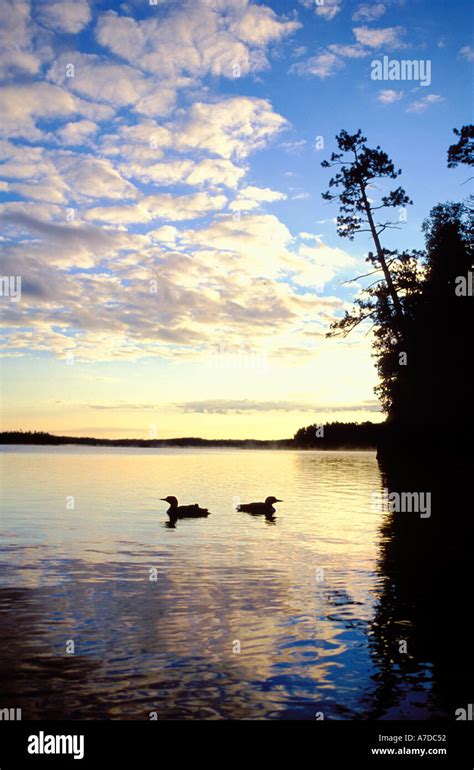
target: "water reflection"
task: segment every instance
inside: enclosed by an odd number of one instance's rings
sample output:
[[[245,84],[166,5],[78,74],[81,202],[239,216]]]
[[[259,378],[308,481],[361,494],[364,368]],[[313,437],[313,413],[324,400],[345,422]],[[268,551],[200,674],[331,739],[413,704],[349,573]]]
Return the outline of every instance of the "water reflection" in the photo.
[[[379,671],[372,715],[381,718],[422,719],[438,717],[453,719],[455,709],[472,701],[474,682],[471,641],[467,632],[468,590],[471,575],[473,534],[472,500],[469,479],[471,468],[445,463],[442,467],[408,466],[401,463],[396,467],[382,467],[384,486],[391,492],[432,491],[432,509],[430,518],[422,518],[418,513],[390,513],[382,528],[381,550],[378,570],[383,579],[383,588],[371,628],[371,653]]]
[[[457,486],[415,476],[381,475],[373,453],[257,452],[81,452],[66,451],[2,458],[4,474],[1,562],[0,606],[1,684],[5,706],[21,706],[24,718],[105,718],[148,719],[152,710],[161,718],[310,718],[321,710],[327,719],[430,718],[472,701],[468,643],[462,629],[467,610],[459,582],[468,579],[470,511]],[[433,489],[432,518],[414,520],[370,510],[370,495],[385,486],[392,490]],[[214,515],[205,520],[162,521],[150,501],[163,479],[190,498],[210,500]],[[246,499],[261,499],[262,476],[266,487],[285,489],[285,503],[274,520],[237,513],[232,506],[237,491],[245,490]],[[64,499],[74,490],[77,510],[64,514]],[[66,654],[67,640],[75,640],[75,654]],[[400,639],[407,643],[407,654],[399,654]]]

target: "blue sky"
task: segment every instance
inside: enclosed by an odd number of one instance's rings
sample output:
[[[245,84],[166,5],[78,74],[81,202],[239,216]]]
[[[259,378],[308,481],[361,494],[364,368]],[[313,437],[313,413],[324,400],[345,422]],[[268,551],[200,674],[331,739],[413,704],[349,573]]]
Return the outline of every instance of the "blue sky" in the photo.
[[[421,223],[436,202],[466,197],[466,169],[447,170],[446,152],[453,139],[452,129],[472,121],[472,3],[410,0],[365,3],[340,0],[250,3],[246,0],[175,0],[171,2],[0,2],[1,143],[0,192],[3,250],[2,276],[21,276],[21,302],[0,296],[5,327],[2,346],[3,422],[6,428],[34,428],[81,435],[278,437],[290,435],[303,424],[331,419],[382,419],[372,391],[376,381],[368,335],[363,328],[346,340],[327,340],[325,335],[331,320],[341,314],[364,284],[341,285],[345,279],[362,273],[370,241],[363,235],[350,242],[337,236],[334,220],[338,209],[320,199],[331,174],[319,165],[335,149],[334,136],[340,129],[363,130],[370,145],[380,144],[403,171],[400,181],[414,201],[400,230],[392,231],[383,243],[389,248],[421,248]],[[372,62],[384,59],[430,62],[430,82],[371,79]]]

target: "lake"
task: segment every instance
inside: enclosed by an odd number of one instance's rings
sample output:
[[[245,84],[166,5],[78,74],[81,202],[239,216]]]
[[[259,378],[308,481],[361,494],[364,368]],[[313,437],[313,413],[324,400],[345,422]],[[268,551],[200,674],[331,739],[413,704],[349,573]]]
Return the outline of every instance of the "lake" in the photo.
[[[0,447],[2,489],[0,606],[1,618],[1,707],[22,707],[23,719],[305,719],[428,718],[444,712],[432,691],[432,661],[422,652],[396,660],[400,637],[409,638],[416,626],[393,595],[381,555],[389,535],[384,528],[389,513],[371,511],[370,496],[384,486],[374,452],[85,448],[84,447]],[[158,498],[175,494],[183,504],[198,502],[212,511],[208,519],[179,521],[174,529],[167,526],[166,505]],[[236,503],[263,499],[270,495],[281,498],[274,522],[235,511]]]

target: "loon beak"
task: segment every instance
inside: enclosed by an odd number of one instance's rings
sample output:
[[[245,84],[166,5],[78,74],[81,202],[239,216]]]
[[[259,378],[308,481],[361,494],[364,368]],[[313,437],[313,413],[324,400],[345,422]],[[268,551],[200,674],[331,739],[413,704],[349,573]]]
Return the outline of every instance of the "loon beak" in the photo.
[[[283,502],[283,500],[278,499],[277,498],[275,502]]]
[[[160,498],[160,500],[167,502],[169,502],[164,498]]]

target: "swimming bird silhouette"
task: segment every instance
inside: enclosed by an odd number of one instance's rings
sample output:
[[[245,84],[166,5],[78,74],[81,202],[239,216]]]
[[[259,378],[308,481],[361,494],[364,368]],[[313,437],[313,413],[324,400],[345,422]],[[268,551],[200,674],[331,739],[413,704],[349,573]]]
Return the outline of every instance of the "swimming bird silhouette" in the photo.
[[[263,515],[270,517],[275,511],[273,504],[277,502],[284,502],[274,496],[270,496],[266,498],[265,502],[253,502],[251,503],[238,505],[236,511],[245,512],[255,515]]]
[[[177,498],[174,496],[169,496],[161,499],[169,504],[169,508],[167,512],[170,518],[174,520],[184,518],[196,518],[207,517],[209,513],[208,509],[200,508],[198,504],[188,505],[183,505],[179,506]]]

